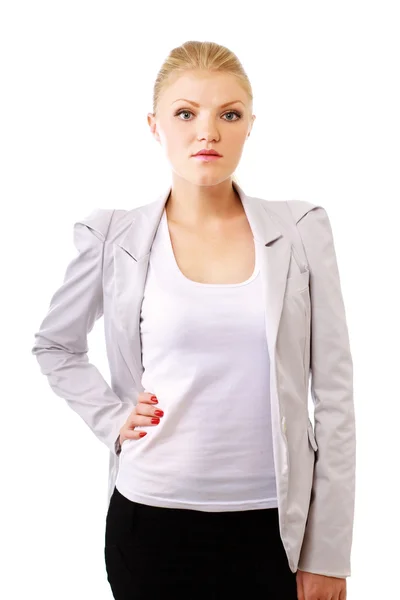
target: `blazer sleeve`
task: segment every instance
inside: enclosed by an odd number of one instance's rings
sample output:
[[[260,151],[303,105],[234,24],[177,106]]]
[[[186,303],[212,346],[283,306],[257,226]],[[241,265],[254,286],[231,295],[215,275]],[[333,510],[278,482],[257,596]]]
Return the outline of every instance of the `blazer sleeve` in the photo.
[[[315,433],[318,448],[316,457],[309,513],[298,568],[313,573],[343,578],[351,575],[351,554],[355,497],[356,440],[354,403],[353,398],[353,365],[344,305],[331,225],[326,210],[320,206],[316,206],[298,221],[298,229],[302,239],[310,270],[311,332],[310,366],[311,374],[311,394],[314,405]]]
[[[78,253],[70,262],[66,268],[63,284],[53,293],[48,311],[34,336],[35,340],[31,352],[37,358],[42,374],[46,375],[50,386],[55,394],[66,400],[70,407],[82,418],[99,440],[106,444],[110,451],[117,455],[119,431],[133,409],[133,404],[122,401],[110,387],[94,364],[89,362],[87,336],[92,329],[96,320],[103,316],[103,261],[104,245],[114,210],[96,209],[84,219],[75,223],[73,227],[73,240]]]

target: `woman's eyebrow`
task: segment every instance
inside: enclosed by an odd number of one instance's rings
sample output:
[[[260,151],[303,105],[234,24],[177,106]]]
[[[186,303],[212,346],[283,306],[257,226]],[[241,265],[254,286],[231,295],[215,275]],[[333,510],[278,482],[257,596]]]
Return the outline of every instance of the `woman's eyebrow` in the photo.
[[[187,99],[181,98],[176,100],[172,103],[172,104],[179,101],[184,101],[193,105],[197,107],[199,107],[201,106],[197,103]],[[245,104],[240,100],[234,100],[236,101],[232,101],[222,104],[220,107],[222,108],[231,104],[233,104],[237,102],[242,102],[240,103]]]

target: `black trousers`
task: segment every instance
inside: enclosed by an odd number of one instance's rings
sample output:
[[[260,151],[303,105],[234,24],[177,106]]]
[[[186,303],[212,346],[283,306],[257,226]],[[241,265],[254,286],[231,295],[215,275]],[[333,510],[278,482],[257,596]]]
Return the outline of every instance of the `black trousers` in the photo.
[[[173,598],[177,600],[256,598],[267,600],[297,600],[296,574],[291,572],[280,536],[277,508],[227,512],[207,512],[194,510],[156,507],[130,501],[114,488],[106,518],[105,541],[104,551],[107,576],[115,600],[159,600]]]

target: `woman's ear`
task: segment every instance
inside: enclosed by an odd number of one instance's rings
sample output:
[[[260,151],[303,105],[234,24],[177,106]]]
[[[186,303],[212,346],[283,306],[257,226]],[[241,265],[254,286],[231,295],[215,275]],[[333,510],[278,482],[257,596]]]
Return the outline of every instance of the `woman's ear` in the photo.
[[[157,131],[157,127],[155,115],[152,113],[148,113],[147,118],[148,124],[150,128],[152,134],[156,140],[156,141],[160,142],[160,138]]]

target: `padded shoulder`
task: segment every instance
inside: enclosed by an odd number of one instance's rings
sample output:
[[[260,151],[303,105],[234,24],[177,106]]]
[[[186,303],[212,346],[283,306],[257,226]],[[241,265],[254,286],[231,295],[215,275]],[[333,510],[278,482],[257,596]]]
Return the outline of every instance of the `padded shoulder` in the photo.
[[[268,209],[272,211],[282,219],[286,221],[288,217],[287,210],[288,206],[291,212],[296,223],[298,223],[302,217],[312,210],[319,206],[310,202],[302,200],[293,199],[285,201],[285,200],[264,200],[263,201]]]
[[[297,224],[308,212],[309,212],[319,206],[308,201],[293,199],[287,201],[290,209]]]
[[[97,208],[92,210],[89,214],[82,219],[78,221],[74,224],[74,227],[79,224],[84,225],[93,231],[93,232],[100,240],[104,242],[107,237],[108,232],[112,218],[115,209],[105,209]]]

